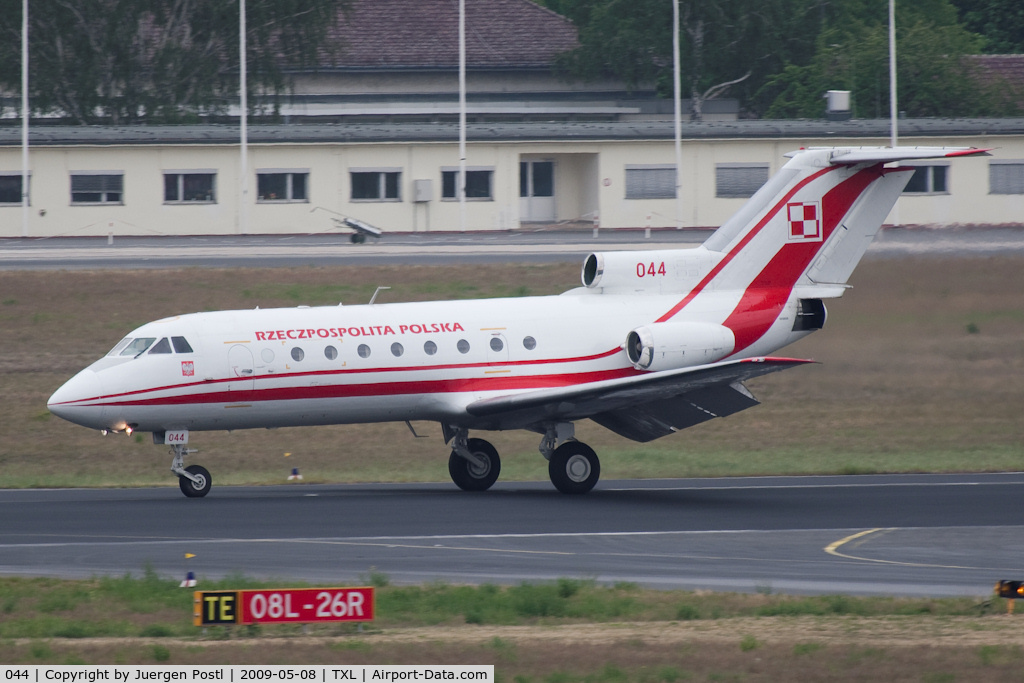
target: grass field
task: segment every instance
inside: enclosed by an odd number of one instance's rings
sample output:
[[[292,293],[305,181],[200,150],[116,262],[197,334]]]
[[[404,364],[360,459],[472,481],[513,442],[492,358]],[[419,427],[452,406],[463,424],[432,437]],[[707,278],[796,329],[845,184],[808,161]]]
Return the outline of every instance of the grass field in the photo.
[[[577,435],[600,453],[604,478],[715,476],[786,473],[837,473],[1019,470],[1024,464],[1024,423],[1020,407],[1024,393],[1024,257],[868,260],[854,273],[852,292],[830,303],[827,328],[780,352],[822,362],[750,382],[762,406],[643,445],[630,442],[586,421],[578,425]],[[431,267],[371,267],[211,270],[0,272],[0,327],[5,350],[0,359],[0,487],[177,485],[168,472],[167,448],[154,446],[148,435],[104,436],[50,416],[44,405],[49,394],[73,374],[103,354],[135,326],[160,317],[199,310],[366,302],[378,284],[393,286],[384,301],[555,294],[579,282],[576,264]],[[307,482],[396,481],[447,481],[447,453],[437,425],[423,422],[416,430],[435,438],[415,440],[402,423],[194,434],[192,444],[218,485],[281,483],[292,467],[299,467]],[[537,435],[509,431],[488,436],[503,455],[503,479],[546,480],[546,463],[537,452]]]
[[[510,586],[390,586],[379,573],[366,579],[377,584],[377,620],[358,631],[353,624],[314,626],[305,634],[296,626],[199,630],[190,624],[192,593],[149,573],[141,577],[113,577],[82,581],[43,579],[0,579],[0,664],[437,664],[494,664],[497,681],[521,683],[598,683],[702,681],[1019,681],[1024,665],[1024,617],[1007,618],[1003,600],[855,598],[843,596],[794,597],[766,594],[745,595],[643,590],[632,584],[605,586],[569,578],[542,584]],[[206,590],[262,587],[239,576],[201,586]]]

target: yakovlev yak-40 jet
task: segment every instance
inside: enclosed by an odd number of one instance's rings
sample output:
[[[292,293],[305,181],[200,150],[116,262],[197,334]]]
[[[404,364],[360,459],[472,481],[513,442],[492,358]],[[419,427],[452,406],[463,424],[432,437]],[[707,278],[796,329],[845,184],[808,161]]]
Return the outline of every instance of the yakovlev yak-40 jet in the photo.
[[[414,420],[439,422],[450,450],[449,471],[457,487],[475,492],[489,489],[499,477],[500,457],[489,441],[469,437],[470,430],[528,429],[541,435],[540,452],[548,459],[550,480],[563,493],[586,493],[599,481],[600,465],[594,450],[574,438],[574,421],[588,418],[626,438],[644,443],[717,417],[727,416],[758,404],[743,381],[810,362],[768,355],[824,326],[826,299],[842,296],[852,272],[915,170],[893,162],[986,154],[977,148],[812,148],[790,153],[788,163],[700,247],[690,249],[593,253],[582,264],[582,285],[559,296],[193,313],[151,322],[133,331],[103,357],[65,383],[48,401],[49,411],[69,421],[106,432],[152,431],[154,443],[170,445],[181,490],[188,497],[204,497],[212,487],[210,472],[198,465],[183,466],[190,434],[195,431]]]

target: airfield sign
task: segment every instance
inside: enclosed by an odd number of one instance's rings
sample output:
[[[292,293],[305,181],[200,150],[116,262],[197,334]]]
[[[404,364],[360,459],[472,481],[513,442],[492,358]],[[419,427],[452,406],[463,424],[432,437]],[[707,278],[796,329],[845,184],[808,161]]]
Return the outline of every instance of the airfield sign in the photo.
[[[197,626],[222,625],[244,625],[262,623],[366,622],[375,619],[374,587],[349,587],[345,588],[320,588],[220,591],[195,591],[194,596],[193,623]]]

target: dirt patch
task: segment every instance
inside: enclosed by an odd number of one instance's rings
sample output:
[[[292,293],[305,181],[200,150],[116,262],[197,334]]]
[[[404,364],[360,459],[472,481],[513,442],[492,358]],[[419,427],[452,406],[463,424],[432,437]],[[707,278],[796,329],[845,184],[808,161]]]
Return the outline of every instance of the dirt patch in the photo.
[[[74,641],[16,641],[0,646],[0,661],[14,662],[29,658],[102,663],[181,664],[494,664],[498,680],[629,681],[730,680],[755,681],[821,681],[870,680],[903,681],[1018,680],[1024,661],[1024,630],[1018,617],[934,618],[917,616],[881,618],[772,617],[649,623],[585,624],[542,626],[472,626],[396,628],[338,637],[244,638],[239,633],[229,639],[152,639],[93,639]]]

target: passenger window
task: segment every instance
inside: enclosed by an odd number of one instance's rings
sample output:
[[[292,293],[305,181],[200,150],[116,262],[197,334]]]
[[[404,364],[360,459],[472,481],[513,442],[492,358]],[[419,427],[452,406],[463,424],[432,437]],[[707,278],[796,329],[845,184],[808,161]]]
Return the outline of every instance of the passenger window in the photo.
[[[524,348],[533,351],[536,347],[536,340],[531,336],[526,336],[523,341]]]
[[[371,354],[371,350],[369,346],[365,344],[361,344],[357,349],[358,355],[362,358],[368,358]]]
[[[120,353],[121,356],[130,356],[134,357],[140,355],[148,349],[157,338],[135,338]]]
[[[396,357],[402,356],[404,352],[404,348],[402,344],[396,342],[392,344],[391,349],[392,354]]]
[[[337,349],[333,346],[328,345],[325,349],[324,354],[325,352],[325,357],[329,360],[334,360],[338,357],[338,353]]]
[[[293,347],[291,350],[291,356],[295,362],[301,362],[304,358],[304,350],[298,347]]]
[[[170,343],[168,338],[161,338],[149,351],[150,354],[171,354],[172,352]]]
[[[457,348],[460,353],[464,354],[468,353],[470,349],[470,345],[468,341],[464,339],[462,339],[457,342]]]
[[[424,343],[424,352],[428,355],[435,355],[437,352],[437,345],[432,341],[428,341]]]
[[[490,347],[494,352],[498,352],[502,351],[504,346],[503,342],[500,337],[495,336],[491,338],[490,343]]]
[[[172,337],[171,340],[175,353],[192,353],[193,349],[184,337]]]

